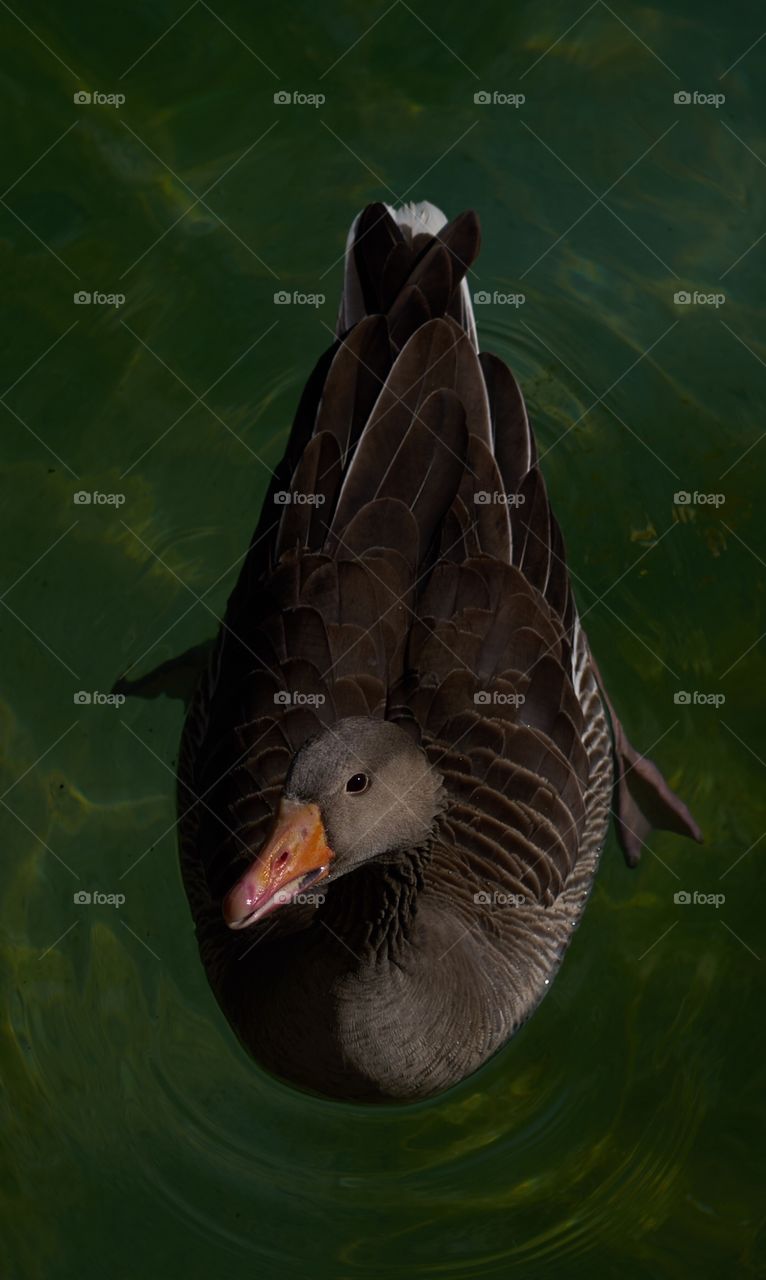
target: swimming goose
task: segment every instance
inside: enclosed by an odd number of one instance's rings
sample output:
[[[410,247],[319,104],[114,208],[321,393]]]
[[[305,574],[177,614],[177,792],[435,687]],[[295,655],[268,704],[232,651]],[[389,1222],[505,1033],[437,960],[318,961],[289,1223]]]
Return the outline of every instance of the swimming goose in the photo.
[[[606,836],[611,806],[627,862],[634,865],[653,826],[700,839],[699,827],[652,763],[632,749],[601,684],[570,589],[562,537],[550,507],[521,390],[502,360],[481,352],[465,276],[479,249],[479,225],[472,212],[449,221],[431,204],[394,209],[374,203],[357,216],[349,235],[336,339],[312,372],[208,664],[188,710],[179,757],[178,799],[181,865],[202,958],[217,1000],[244,1045],[259,1063],[284,1080],[332,1098],[370,1100],[420,1100],[454,1085],[486,1062],[525,1022],[549,988],[586,905]]]

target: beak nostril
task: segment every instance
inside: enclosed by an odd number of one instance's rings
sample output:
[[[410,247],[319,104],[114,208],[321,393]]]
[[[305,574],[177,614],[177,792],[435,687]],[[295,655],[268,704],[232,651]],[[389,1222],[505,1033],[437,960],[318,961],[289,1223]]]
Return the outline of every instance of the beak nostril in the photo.
[[[226,924],[233,929],[245,928],[272,911],[294,900],[294,894],[308,882],[313,883],[327,875],[334,855],[327,845],[323,824],[317,806],[303,806],[304,811],[280,808],[276,829],[261,849],[256,859],[229,891],[223,904],[223,914]]]

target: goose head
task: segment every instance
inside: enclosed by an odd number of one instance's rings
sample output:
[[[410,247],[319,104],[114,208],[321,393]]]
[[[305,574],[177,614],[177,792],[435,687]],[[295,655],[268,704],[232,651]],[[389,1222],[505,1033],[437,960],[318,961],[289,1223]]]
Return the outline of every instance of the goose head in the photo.
[[[273,829],[253,863],[228,893],[223,904],[224,921],[233,929],[242,929],[290,902],[316,884],[336,880],[366,862],[388,860],[409,849],[421,848],[429,842],[436,817],[442,806],[442,777],[430,764],[420,745],[401,727],[388,721],[364,717],[349,717],[324,730],[301,746],[290,763]]]

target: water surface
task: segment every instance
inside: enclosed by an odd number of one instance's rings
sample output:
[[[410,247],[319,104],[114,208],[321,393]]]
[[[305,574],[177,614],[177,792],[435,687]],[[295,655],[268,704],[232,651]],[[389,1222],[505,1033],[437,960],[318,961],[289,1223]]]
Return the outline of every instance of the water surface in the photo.
[[[765,207],[761,108],[766,46],[754,3],[590,6],[433,3],[293,5],[266,14],[243,1],[60,7],[38,0],[3,17],[4,182],[0,248],[9,308],[2,356],[5,481],[2,744],[4,1054],[8,1159],[2,1229],[12,1278],[255,1275],[363,1280],[423,1277],[674,1277],[760,1274],[763,1182],[752,1148],[763,1119],[760,866],[763,855],[763,459]],[[105,693],[130,663],[140,672],[213,634],[306,376],[333,327],[347,225],[366,201],[404,196],[480,212],[485,240],[471,289],[526,299],[477,305],[481,342],[511,362],[525,390],[591,643],[634,743],[655,757],[706,830],[703,849],[659,834],[637,872],[628,872],[611,836],[589,910],[550,996],[520,1036],[473,1079],[431,1103],[380,1111],[315,1100],[275,1083],[245,1057],[207,991],[175,860],[173,774],[182,709],[172,701],[76,704],[77,691]],[[125,95],[123,106],[73,103],[76,90]],[[280,290],[326,296],[317,306],[274,304]],[[124,305],[74,304],[79,291],[125,295]],[[274,92],[325,95],[322,106],[274,103]],[[525,94],[524,105],[474,103],[476,92]],[[720,105],[673,102],[677,91],[725,94]],[[723,504],[674,504],[675,492],[723,494]],[[723,304],[675,304],[677,291],[725,295]],[[718,905],[673,902],[676,892],[726,895]],[[720,705],[674,702],[678,691],[725,696]],[[73,501],[79,491],[124,495],[123,504]],[[125,895],[123,905],[73,901],[82,892]]]

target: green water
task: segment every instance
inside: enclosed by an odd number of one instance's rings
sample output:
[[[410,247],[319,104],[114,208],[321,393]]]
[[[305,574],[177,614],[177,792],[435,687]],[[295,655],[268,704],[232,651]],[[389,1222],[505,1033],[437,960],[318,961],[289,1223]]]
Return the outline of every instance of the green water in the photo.
[[[242,1275],[350,1280],[426,1277],[722,1277],[762,1275],[763,1174],[754,1156],[763,1118],[762,903],[756,884],[764,846],[763,613],[766,549],[763,524],[764,254],[763,86],[766,51],[759,5],[747,3],[574,4],[298,3],[262,11],[244,1],[102,5],[3,4],[4,199],[0,219],[6,334],[2,349],[4,504],[2,763],[2,944],[5,1183],[0,1231],[8,1280]],[[174,854],[173,770],[182,712],[177,701],[74,705],[75,691],[105,691],[132,662],[140,672],[214,633],[303,382],[334,322],[346,226],[367,200],[405,196],[480,212],[485,243],[471,289],[526,295],[523,305],[477,305],[481,340],[512,363],[526,392],[593,648],[636,747],[652,752],[705,828],[705,847],[657,835],[637,872],[627,872],[611,836],[586,918],[551,994],[527,1028],[486,1069],[438,1101],[381,1112],[311,1099],[275,1083],[244,1056],[213,1000],[200,966]],[[275,290],[326,294],[321,306],[274,305]],[[76,89],[126,95],[124,106],[73,103]],[[726,294],[723,305],[673,304],[676,290]],[[124,306],[73,304],[76,290],[125,295]],[[526,94],[523,106],[473,103],[477,90]],[[675,491],[724,494],[724,504],[674,506]],[[725,104],[674,104],[677,90],[726,94]],[[74,504],[78,490],[124,495],[124,505]],[[723,705],[674,704],[677,690],[726,696]],[[675,904],[676,891],[725,894],[723,904]],[[323,106],[273,103],[283,91],[326,95]],[[74,903],[76,891],[125,895],[124,905]]]

